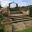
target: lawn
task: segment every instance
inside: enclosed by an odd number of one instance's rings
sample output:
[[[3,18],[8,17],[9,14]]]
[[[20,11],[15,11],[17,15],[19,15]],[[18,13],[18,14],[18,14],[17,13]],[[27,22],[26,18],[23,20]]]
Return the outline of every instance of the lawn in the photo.
[[[19,32],[32,32],[32,28],[27,28],[27,29],[16,31]]]

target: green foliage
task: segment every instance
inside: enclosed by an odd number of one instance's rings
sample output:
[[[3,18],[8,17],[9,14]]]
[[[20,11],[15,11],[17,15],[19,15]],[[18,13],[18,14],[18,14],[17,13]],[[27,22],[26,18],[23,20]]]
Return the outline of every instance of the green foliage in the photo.
[[[4,32],[4,30],[2,29],[0,29],[0,32]]]
[[[10,8],[10,11],[17,11],[17,8]]]
[[[32,4],[30,7],[29,5],[30,12],[29,16],[32,16]]]
[[[32,32],[32,28],[29,28],[22,30],[16,32]]]
[[[4,16],[0,14],[0,21],[2,21],[4,17],[2,17]]]
[[[1,4],[0,7],[1,8],[2,8]]]

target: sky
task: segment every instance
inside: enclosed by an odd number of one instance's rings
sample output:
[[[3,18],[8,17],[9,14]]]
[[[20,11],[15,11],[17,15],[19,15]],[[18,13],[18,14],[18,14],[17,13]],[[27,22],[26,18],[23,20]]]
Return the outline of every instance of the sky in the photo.
[[[8,6],[9,3],[14,2],[18,4],[18,6],[21,6],[19,7],[24,6],[32,5],[32,0],[0,0],[2,7],[4,7]],[[12,5],[10,6],[14,6],[16,5]]]

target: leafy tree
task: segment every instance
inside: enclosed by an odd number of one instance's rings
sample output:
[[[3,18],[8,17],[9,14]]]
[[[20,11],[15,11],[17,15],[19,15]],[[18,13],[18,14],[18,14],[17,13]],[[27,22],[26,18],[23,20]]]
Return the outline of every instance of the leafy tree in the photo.
[[[0,8],[2,8],[1,4],[0,3]]]
[[[32,5],[29,6],[30,11],[30,15],[28,16],[32,16]]]

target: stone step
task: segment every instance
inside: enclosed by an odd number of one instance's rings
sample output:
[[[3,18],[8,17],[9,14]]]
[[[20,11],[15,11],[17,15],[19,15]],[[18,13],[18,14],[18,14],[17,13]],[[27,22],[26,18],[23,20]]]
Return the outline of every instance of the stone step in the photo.
[[[22,20],[24,18],[14,18],[17,20]]]
[[[15,20],[18,21],[23,21],[21,20]]]
[[[12,16],[9,18],[12,18],[16,21],[27,21],[32,20],[32,17],[24,16]]]

